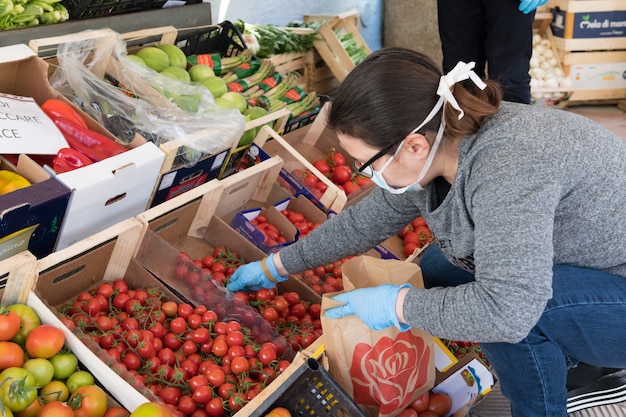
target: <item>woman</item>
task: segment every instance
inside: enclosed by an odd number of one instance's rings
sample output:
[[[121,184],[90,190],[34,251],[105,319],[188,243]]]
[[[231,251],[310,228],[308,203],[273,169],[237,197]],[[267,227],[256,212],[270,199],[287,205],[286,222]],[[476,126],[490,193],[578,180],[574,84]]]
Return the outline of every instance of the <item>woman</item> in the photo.
[[[416,52],[395,48],[376,51],[345,78],[333,98],[327,124],[336,131],[342,148],[359,162],[355,165],[379,185],[365,200],[333,217],[303,239],[260,261],[238,268],[227,287],[232,291],[271,287],[291,274],[365,251],[401,230],[413,219],[422,214],[437,239],[438,246],[424,254],[421,264],[427,289],[385,285],[343,293],[334,298],[344,305],[325,311],[333,319],[354,313],[373,330],[395,325],[403,330],[415,326],[442,338],[480,342],[499,379],[503,394],[511,400],[512,416],[566,416],[566,370],[580,361],[597,366],[626,368],[626,356],[622,354],[626,326],[626,142],[590,120],[568,112],[502,101],[499,88],[494,83],[481,81],[471,69],[473,65],[461,63],[444,77],[430,59]]]

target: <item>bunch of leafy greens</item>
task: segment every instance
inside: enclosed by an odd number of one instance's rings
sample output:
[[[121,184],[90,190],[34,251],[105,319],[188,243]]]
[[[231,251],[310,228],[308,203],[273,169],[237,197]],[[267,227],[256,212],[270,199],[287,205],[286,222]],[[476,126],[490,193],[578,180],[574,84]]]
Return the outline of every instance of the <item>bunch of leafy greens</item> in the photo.
[[[313,48],[313,43],[317,38],[317,30],[321,24],[320,22],[312,22],[308,23],[300,22],[290,22],[285,28],[270,24],[257,24],[245,23],[241,20],[235,23],[241,33],[245,35],[250,35],[254,37],[258,44],[258,51],[254,54],[259,58],[266,58],[272,55],[294,53],[301,53]],[[303,33],[288,28],[307,28],[312,30]]]

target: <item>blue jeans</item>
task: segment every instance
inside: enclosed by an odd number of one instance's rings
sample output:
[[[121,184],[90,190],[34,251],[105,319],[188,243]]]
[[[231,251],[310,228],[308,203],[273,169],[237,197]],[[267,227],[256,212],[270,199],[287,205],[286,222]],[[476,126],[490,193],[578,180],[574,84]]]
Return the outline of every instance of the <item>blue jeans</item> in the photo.
[[[517,344],[503,343],[481,343],[481,348],[491,363],[500,382],[503,394],[510,400],[512,417],[567,417],[566,407],[567,393],[566,383],[568,369],[581,362],[596,366],[612,368],[626,368],[626,355],[624,351],[626,340],[626,278],[591,269],[562,265],[553,265],[553,297],[548,303],[543,314],[526,338]],[[460,285],[474,280],[473,274],[459,269],[445,259],[437,246],[433,245],[424,252],[420,264],[426,287]]]

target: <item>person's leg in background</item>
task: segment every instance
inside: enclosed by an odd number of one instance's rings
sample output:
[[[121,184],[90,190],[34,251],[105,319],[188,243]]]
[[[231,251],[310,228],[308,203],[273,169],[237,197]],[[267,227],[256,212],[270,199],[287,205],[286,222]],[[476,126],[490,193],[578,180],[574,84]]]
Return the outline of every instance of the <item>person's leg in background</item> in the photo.
[[[487,0],[485,10],[487,17],[487,31],[485,45],[488,78],[497,82],[501,85],[504,95],[504,100],[530,104],[530,60],[532,53],[532,28],[536,11],[526,14],[522,13],[518,8],[520,4],[520,0]]]
[[[437,9],[439,33],[442,46],[443,60],[443,72],[448,73],[460,61],[468,62],[472,61],[476,62],[475,73],[484,78],[486,61],[485,46],[486,29],[487,24],[483,0],[437,0]]]

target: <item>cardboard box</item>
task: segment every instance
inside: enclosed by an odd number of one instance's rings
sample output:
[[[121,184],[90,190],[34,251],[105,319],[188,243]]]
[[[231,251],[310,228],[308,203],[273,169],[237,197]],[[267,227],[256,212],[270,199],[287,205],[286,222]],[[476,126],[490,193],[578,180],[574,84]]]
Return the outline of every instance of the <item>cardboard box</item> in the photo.
[[[626,4],[619,0],[598,1],[592,0],[551,0],[550,9],[553,16],[551,25],[552,31],[556,39],[558,48],[567,51],[603,50],[626,49]]]
[[[571,78],[574,91],[570,99],[572,101],[626,99],[626,50],[620,51],[562,52],[562,59],[565,71]]]
[[[47,173],[38,165],[21,156],[15,164],[6,159],[2,160],[1,167],[15,172],[27,178],[32,184],[31,186],[0,196],[0,208],[3,214],[0,224],[0,259],[5,259],[21,251],[29,249],[36,257],[43,257],[53,251],[59,237],[59,232],[64,222],[70,198],[71,190],[58,179]],[[50,98],[59,98],[59,94],[50,87],[44,75],[45,63],[35,56],[24,44],[0,48],[0,92],[34,98],[37,103],[41,103]]]
[[[457,361],[454,365],[444,372],[437,372],[435,382],[435,386],[430,390],[433,392],[443,392],[450,396],[452,400],[452,406],[450,412],[443,417],[451,417],[455,415],[467,415],[470,409],[481,400],[490,392],[496,381],[495,377],[478,356],[474,353],[469,353]]]
[[[62,213],[59,208],[48,207],[51,219],[41,222],[52,231],[55,225],[52,221],[54,212],[63,214],[57,221],[58,235],[54,244],[45,246],[44,250],[32,250],[37,255],[50,253],[49,249],[59,250],[79,241],[94,233],[125,219],[135,216],[146,209],[153,191],[158,174],[164,159],[164,155],[153,143],[147,143],[126,152],[82,168],[56,175],[49,167],[45,169],[39,166],[27,155],[21,155],[18,161],[17,170],[31,170],[42,178],[51,176],[71,192]],[[57,98],[67,101],[62,95],[50,87],[47,77],[48,64],[25,46],[20,44],[24,59],[0,64],[5,84],[0,88],[8,93],[31,97],[40,104],[49,98]],[[78,110],[85,119],[89,128],[115,140],[114,136],[82,111]],[[58,192],[58,186],[51,185],[48,192]]]

